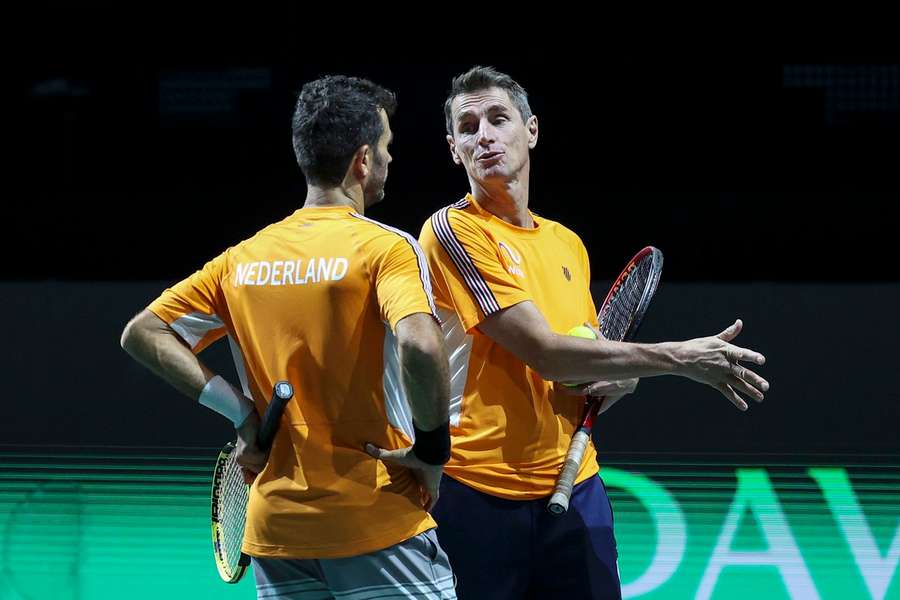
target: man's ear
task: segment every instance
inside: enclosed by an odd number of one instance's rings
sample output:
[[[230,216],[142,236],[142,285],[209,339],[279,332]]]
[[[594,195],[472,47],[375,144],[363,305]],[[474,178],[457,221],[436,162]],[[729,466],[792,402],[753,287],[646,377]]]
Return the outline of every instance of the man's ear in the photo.
[[[532,115],[526,123],[526,128],[528,132],[528,145],[529,149],[534,149],[538,141],[539,131],[538,119],[536,115]]]
[[[456,165],[461,165],[462,162],[456,151],[456,147],[453,136],[448,134],[446,137],[449,146],[451,157],[453,161]]]
[[[371,171],[373,158],[369,145],[363,145],[357,149],[352,158],[350,168],[357,179],[361,180],[367,177]]]

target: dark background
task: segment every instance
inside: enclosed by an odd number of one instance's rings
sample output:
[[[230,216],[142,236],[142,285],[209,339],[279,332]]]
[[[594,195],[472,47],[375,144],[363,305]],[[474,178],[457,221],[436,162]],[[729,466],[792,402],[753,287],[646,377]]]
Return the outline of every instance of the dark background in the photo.
[[[387,28],[373,21],[362,33],[314,19],[297,9],[156,9],[155,14],[127,14],[98,9],[36,9],[12,22],[17,46],[5,78],[9,86],[5,139],[13,157],[7,164],[2,304],[8,338],[2,361],[14,411],[0,426],[0,445],[217,445],[229,436],[225,425],[153,379],[116,347],[122,324],[160,291],[224,249],[301,206],[306,189],[291,149],[290,120],[295,93],[304,82],[329,72],[365,76],[396,91],[399,99],[386,200],[367,214],[416,234],[427,216],[466,193],[464,172],[450,163],[441,107],[452,76],[475,64],[491,64],[510,74],[527,89],[541,128],[532,164],[531,208],[581,234],[591,256],[597,298],[628,257],[644,244],[658,245],[666,255],[664,282],[641,336],[646,341],[712,334],[740,315],[748,326],[742,342],[767,354],[771,363],[761,370],[773,384],[767,403],[742,416],[714,393],[668,377],[642,383],[635,401],[616,408],[600,426],[603,451],[900,453],[897,338],[900,270],[896,267],[897,203],[900,198],[900,59],[895,52],[855,45],[851,51],[821,50],[802,44],[774,47],[763,34],[732,40],[725,30],[710,44],[689,36],[609,36],[616,26],[560,30],[544,23],[545,36],[467,22],[465,10],[433,18],[434,36],[420,26]]]
[[[572,19],[562,31],[547,21],[542,36],[529,36],[527,29],[478,26],[475,19],[460,31],[461,15],[425,20],[431,29],[379,22],[374,13],[368,30],[349,30],[297,8],[181,9],[177,11],[116,12],[105,9],[36,9],[15,27],[21,41],[9,73],[15,110],[7,113],[7,140],[15,152],[9,181],[19,184],[6,203],[19,224],[5,238],[18,257],[4,266],[6,279],[178,279],[224,248],[299,207],[306,190],[291,149],[290,121],[295,93],[304,82],[329,72],[366,76],[398,92],[399,104],[386,202],[370,210],[373,217],[416,233],[427,216],[466,192],[464,172],[451,163],[444,138],[442,105],[452,76],[476,64],[493,64],[525,85],[542,128],[533,160],[531,207],[576,229],[586,242],[597,276],[609,276],[638,248],[652,242],[667,253],[667,280],[737,280],[832,281],[897,280],[900,270],[889,261],[899,186],[900,53],[852,42],[844,52],[798,43],[778,47],[768,35],[720,31],[714,39],[684,34],[617,35],[611,23],[595,30]]]
[[[895,463],[900,456],[900,392],[893,332],[900,331],[900,317],[896,310],[879,310],[900,305],[900,285],[892,283],[842,284],[768,282],[741,283],[686,283],[663,281],[639,333],[639,342],[678,339],[715,334],[740,315],[746,326],[737,342],[765,353],[769,362],[758,370],[772,385],[765,402],[742,413],[716,391],[676,377],[660,377],[642,380],[635,395],[626,397],[602,416],[595,429],[601,461],[614,453],[645,454],[661,462],[673,453],[738,454],[818,455],[818,461],[850,454],[880,455]],[[234,436],[229,421],[179,394],[126,355],[117,345],[121,329],[131,315],[158,295],[164,281],[141,282],[41,282],[0,283],[0,312],[17,315],[4,329],[13,351],[4,360],[4,382],[13,411],[0,420],[0,452],[37,446],[98,447],[214,448]],[[205,363],[237,384],[228,344],[221,340],[203,354]],[[862,296],[874,309],[861,312],[851,328],[833,317],[846,306],[855,304]],[[593,292],[600,299],[610,282],[596,281]]]

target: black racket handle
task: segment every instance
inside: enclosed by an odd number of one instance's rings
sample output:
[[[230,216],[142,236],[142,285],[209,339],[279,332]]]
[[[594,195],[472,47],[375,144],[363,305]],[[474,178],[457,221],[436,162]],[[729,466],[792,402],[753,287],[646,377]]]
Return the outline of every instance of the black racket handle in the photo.
[[[275,384],[272,397],[266,409],[257,437],[257,445],[261,450],[266,451],[269,449],[279,426],[281,417],[287,403],[293,396],[293,389],[290,383],[286,381],[280,381]]]

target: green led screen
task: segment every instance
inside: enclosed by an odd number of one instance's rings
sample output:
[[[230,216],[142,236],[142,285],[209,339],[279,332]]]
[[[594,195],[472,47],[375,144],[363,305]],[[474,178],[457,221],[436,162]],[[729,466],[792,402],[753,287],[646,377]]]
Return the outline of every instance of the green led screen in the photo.
[[[900,561],[900,466],[894,461],[856,459],[823,465],[809,459],[738,464],[675,458],[666,463],[637,460],[608,462],[602,471],[615,511],[624,597],[647,599],[851,599],[900,600],[897,566]],[[215,451],[187,456],[112,453],[0,454],[0,599],[255,598],[252,575],[234,587],[219,581],[210,551],[208,493]]]

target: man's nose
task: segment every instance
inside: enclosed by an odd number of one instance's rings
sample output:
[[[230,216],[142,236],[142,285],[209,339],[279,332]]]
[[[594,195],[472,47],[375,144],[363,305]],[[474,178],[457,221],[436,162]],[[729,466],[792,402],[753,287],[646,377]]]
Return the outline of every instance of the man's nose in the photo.
[[[492,124],[491,124],[485,119],[480,125],[477,138],[478,144],[488,145],[496,140],[496,131]]]

